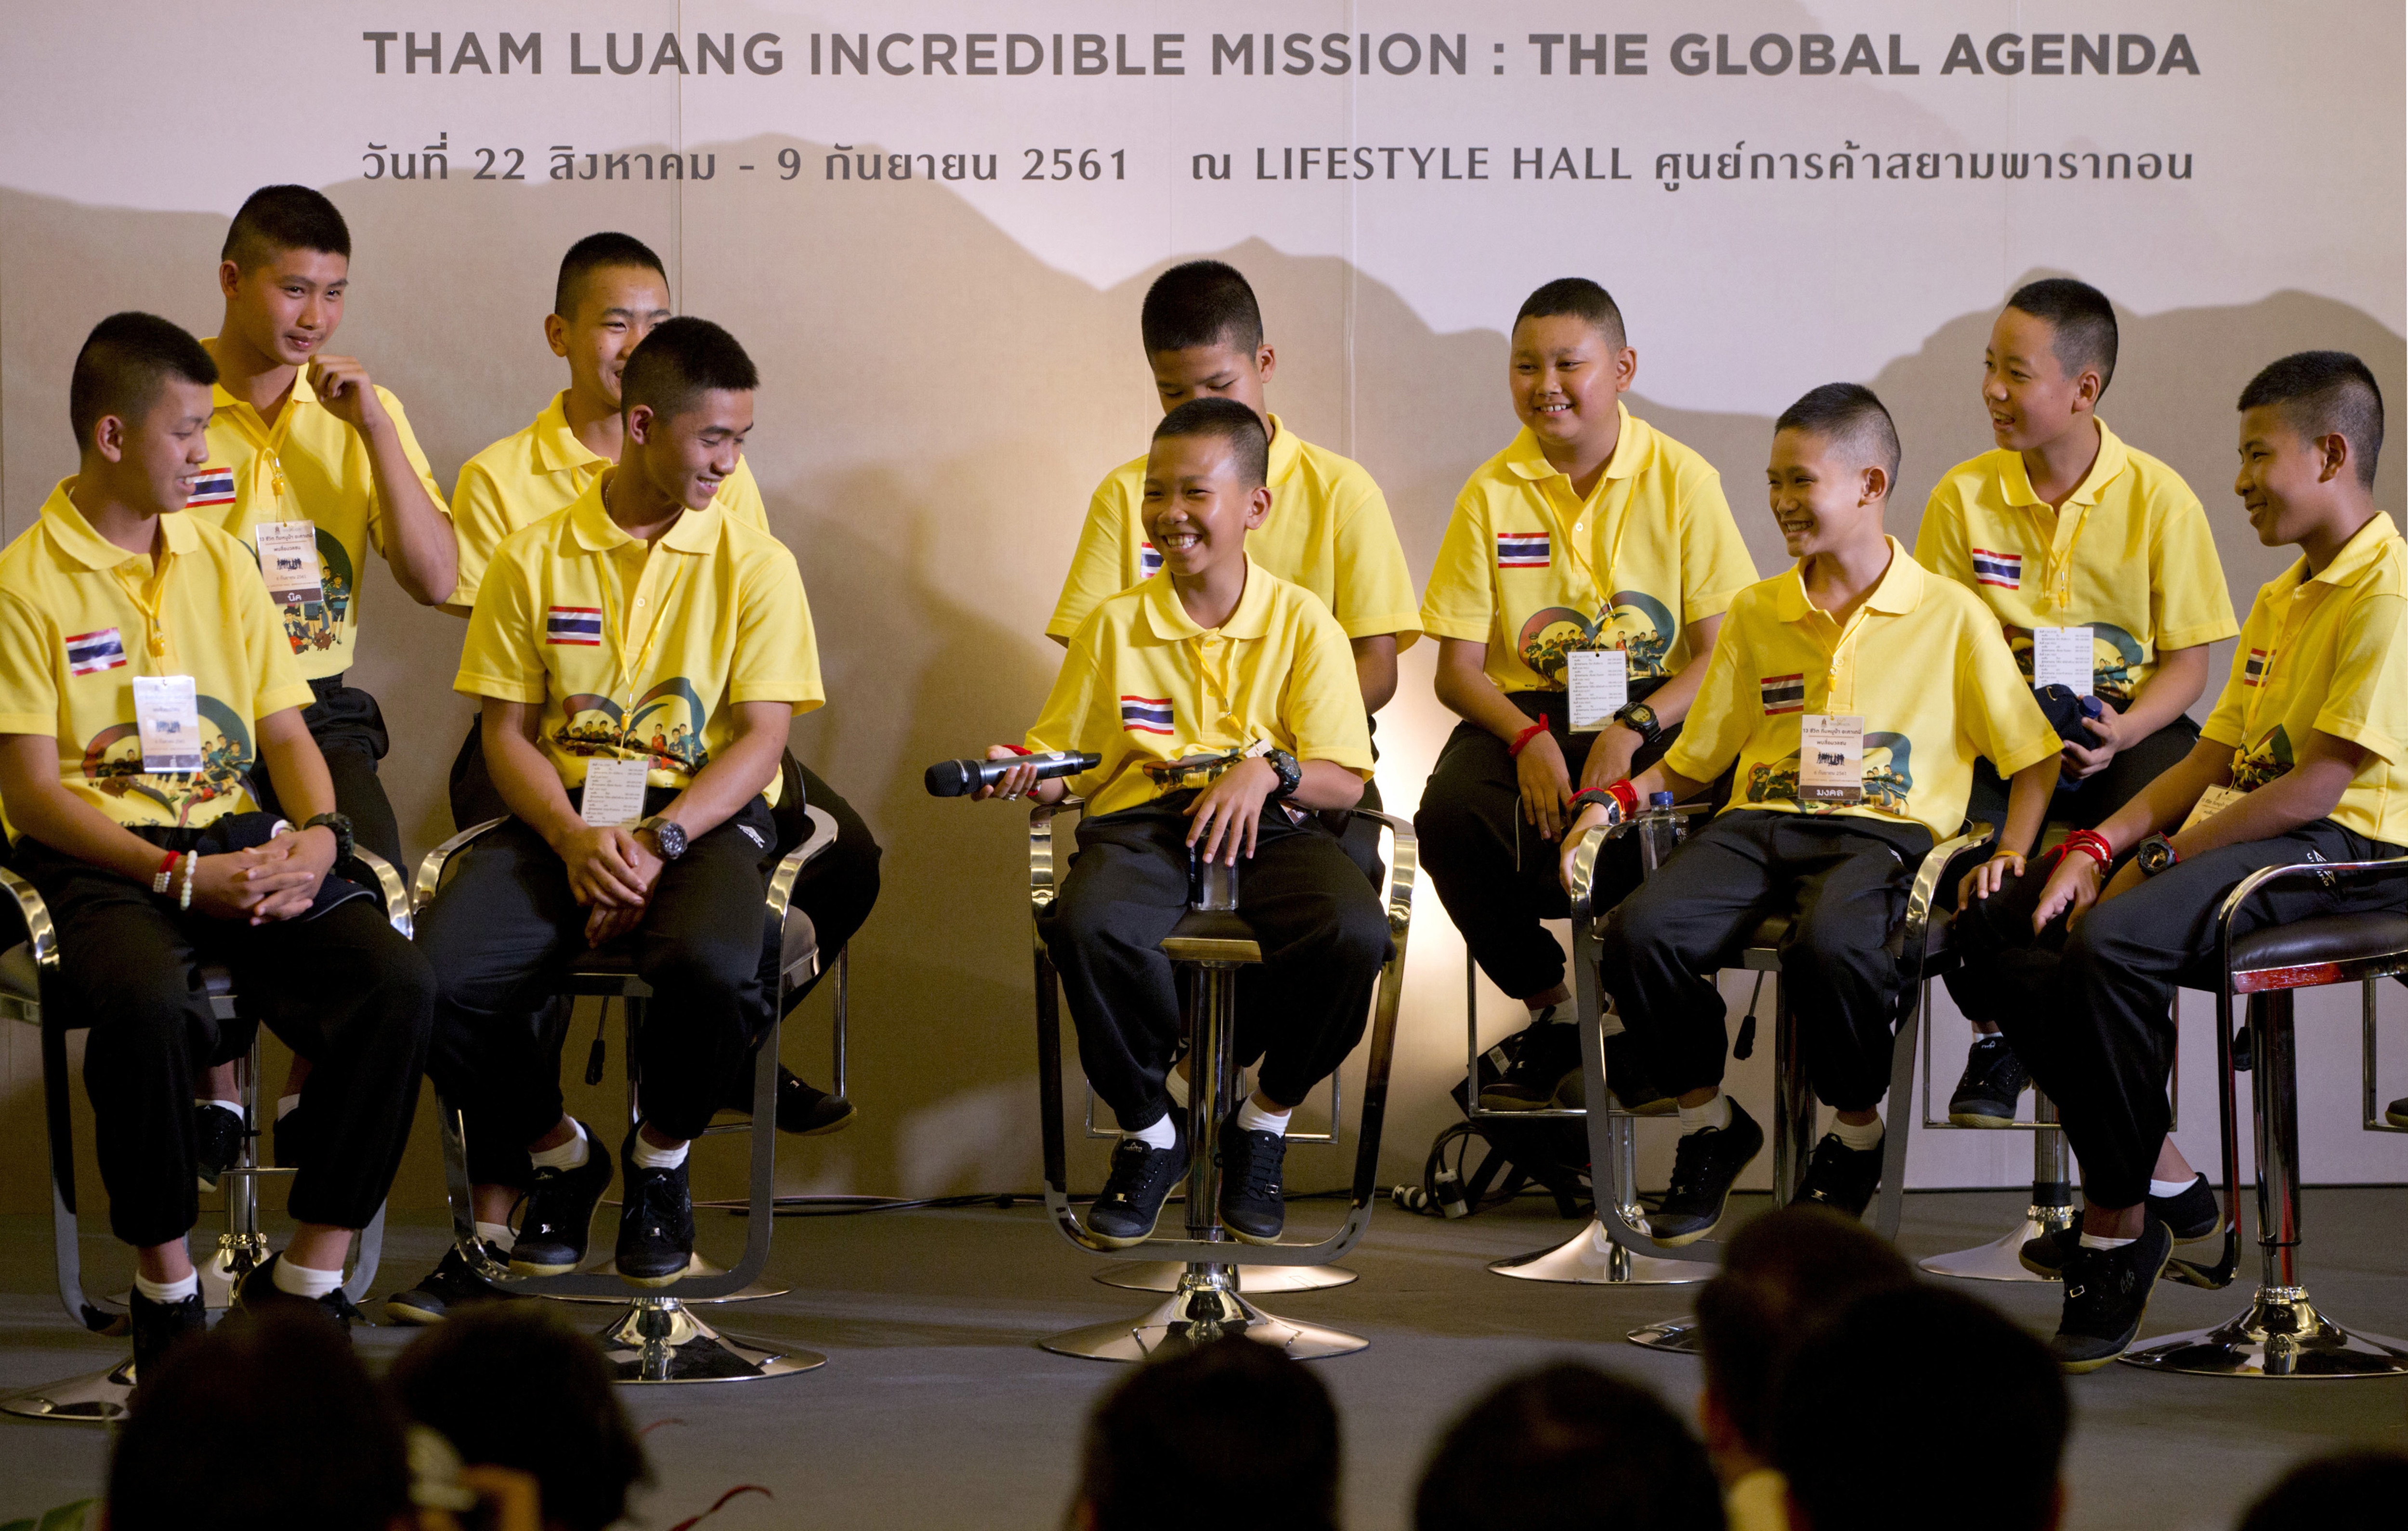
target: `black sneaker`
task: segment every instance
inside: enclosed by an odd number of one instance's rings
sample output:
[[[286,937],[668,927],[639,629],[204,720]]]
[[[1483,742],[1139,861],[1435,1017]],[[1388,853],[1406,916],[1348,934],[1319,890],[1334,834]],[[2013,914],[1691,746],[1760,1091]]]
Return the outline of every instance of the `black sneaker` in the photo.
[[[1650,1081],[1638,1065],[1636,1040],[1626,1031],[1604,1038],[1605,1059],[1612,1108],[1635,1115],[1654,1118],[1673,1115],[1677,1110],[1677,1102]],[[1584,1109],[1586,1102],[1584,1066],[1567,1074],[1559,1083],[1551,1103],[1555,1109]]]
[[[1827,1133],[1816,1144],[1795,1201],[1823,1205],[1852,1219],[1860,1218],[1879,1188],[1885,1154],[1882,1145],[1863,1151],[1849,1147],[1834,1133]]]
[[[1686,1133],[1678,1139],[1671,1180],[1658,1209],[1647,1214],[1651,1240],[1661,1247],[1680,1247],[1704,1238],[1721,1222],[1730,1191],[1742,1171],[1764,1148],[1763,1129],[1733,1100],[1728,1101],[1730,1119],[1727,1127]]]
[[[239,1156],[243,1122],[238,1112],[213,1103],[195,1102],[193,1120],[196,1181],[201,1190],[217,1191],[225,1169]]]
[[[2171,1232],[2153,1217],[2133,1243],[2111,1251],[2075,1247],[2063,1268],[2064,1303],[2059,1328],[2048,1343],[2052,1354],[2067,1372],[2079,1374],[2095,1370],[2120,1356],[2137,1338],[2154,1287],[2171,1257],[2173,1246]]]
[[[269,1307],[317,1311],[347,1337],[359,1312],[339,1287],[320,1297],[308,1298],[287,1293],[274,1286],[274,1274],[281,1259],[280,1251],[244,1275],[235,1287],[232,1301],[234,1309],[255,1311]]]
[[[850,1125],[857,1110],[849,1099],[833,1095],[811,1085],[781,1065],[776,1083],[775,1120],[778,1131],[796,1136],[821,1136],[839,1131]],[[748,1059],[730,1084],[720,1109],[749,1117],[752,1109],[753,1064]]]
[[[589,1128],[579,1123],[588,1143],[587,1163],[571,1169],[537,1168],[533,1186],[521,1203],[521,1231],[509,1255],[510,1270],[517,1275],[556,1275],[575,1270],[586,1258],[593,1218],[612,1176],[612,1157]]]
[[[1151,1238],[1168,1195],[1188,1169],[1189,1147],[1183,1113],[1175,1109],[1168,1114],[1177,1137],[1168,1149],[1155,1149],[1132,1137],[1124,1137],[1113,1150],[1107,1181],[1089,1209],[1086,1225],[1096,1241],[1112,1250],[1126,1249]]]
[[[616,1269],[622,1279],[642,1287],[669,1286],[686,1274],[693,1261],[695,1232],[687,1164],[666,1169],[640,1166],[633,1157],[638,1129],[631,1129],[623,1152],[624,1182],[615,1255]]]
[[[388,1296],[383,1310],[390,1321],[408,1325],[430,1325],[466,1306],[487,1301],[514,1299],[521,1295],[492,1284],[473,1270],[455,1246],[447,1250],[436,1268],[412,1289]],[[498,1262],[507,1262],[508,1256],[488,1245],[485,1252]]]
[[[2408,1096],[2392,1101],[2386,1108],[2385,1115],[2387,1124],[2408,1130]]]
[[[147,1298],[137,1289],[129,1295],[129,1320],[133,1357],[137,1383],[178,1344],[206,1332],[208,1324],[205,1298],[198,1293],[175,1303],[159,1303]]]
[[[271,1129],[271,1156],[275,1165],[283,1168],[297,1169],[309,1150],[309,1125],[306,1109],[296,1104],[294,1109],[275,1118]]]
[[[2221,1237],[2226,1226],[2218,1203],[2204,1173],[2198,1173],[2186,1190],[2173,1197],[2146,1196],[2146,1216],[2153,1222],[2165,1223],[2176,1245],[2196,1243]],[[2019,1248],[2019,1263],[2028,1270],[2047,1279],[2057,1279],[2079,1238],[2078,1225],[2028,1240]]]
[[[1222,1177],[1218,1209],[1221,1223],[1240,1242],[1258,1245],[1277,1243],[1284,1225],[1284,1194],[1282,1177],[1286,1142],[1283,1133],[1240,1128],[1234,1112],[1222,1123],[1219,1150]]]
[[[2030,1075],[2002,1034],[1979,1037],[1969,1052],[1966,1066],[1950,1101],[1949,1119],[1954,1125],[1972,1127],[2004,1127],[2013,1123],[2019,1095],[2031,1085]]]
[[[1549,1109],[1560,1089],[1568,1087],[1576,1102],[1583,1094],[1581,1048],[1576,1025],[1555,1020],[1560,1007],[1550,1007],[1539,1013],[1521,1035],[1513,1061],[1498,1080],[1482,1089],[1478,1105],[1486,1110],[1522,1112]]]

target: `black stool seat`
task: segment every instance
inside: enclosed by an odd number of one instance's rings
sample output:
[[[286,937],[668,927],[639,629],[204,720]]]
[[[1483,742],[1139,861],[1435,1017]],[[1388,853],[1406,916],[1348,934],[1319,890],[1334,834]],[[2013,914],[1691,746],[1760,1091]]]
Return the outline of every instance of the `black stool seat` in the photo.
[[[2329,984],[2352,976],[2342,970],[2358,964],[2388,964],[2408,952],[2408,913],[2379,911],[2316,917],[2258,930],[2234,939],[2230,952],[2236,992]]]
[[[1158,946],[1173,961],[1236,963],[1259,963],[1263,956],[1251,926],[1237,912],[1189,909]]]

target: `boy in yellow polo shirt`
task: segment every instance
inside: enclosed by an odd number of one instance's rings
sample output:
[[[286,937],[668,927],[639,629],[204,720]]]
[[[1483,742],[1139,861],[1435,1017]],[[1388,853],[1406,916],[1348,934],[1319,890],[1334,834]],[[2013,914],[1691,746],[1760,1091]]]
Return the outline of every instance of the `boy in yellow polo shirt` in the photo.
[[[2044,279],[2018,289],[1994,324],[1985,351],[1982,394],[1999,447],[1950,470],[1931,494],[1915,547],[1918,563],[1971,589],[1997,616],[2028,680],[2042,691],[2043,710],[2069,744],[2050,818],[2092,829],[2190,751],[2200,732],[2186,713],[2206,687],[2209,645],[2239,631],[2204,510],[2183,479],[2164,463],[2124,444],[2095,413],[2115,368],[2118,335],[2114,308],[2099,290],[2071,279]],[[1997,1125],[2012,1120],[2028,1075],[1997,1028],[1995,988],[1979,964],[1948,974],[1948,988],[1979,1034],[1951,1104],[1951,1119],[1964,1125]],[[2014,923],[2028,919],[2038,877],[2002,897],[1976,902],[1968,918]],[[1969,815],[1994,823],[2006,808],[2005,785],[1985,766],[1978,766]],[[2085,717],[2076,698],[2096,697],[2098,717]]]
[[[1901,973],[1893,939],[1919,862],[1962,823],[1975,758],[1988,758],[2013,784],[1999,857],[1971,880],[1987,887],[2020,863],[2041,828],[2060,744],[2021,680],[1995,620],[1969,592],[1923,569],[1882,526],[1900,452],[1890,415],[1867,388],[1831,383],[1807,393],[1778,419],[1769,469],[1770,508],[1798,566],[1749,588],[1733,600],[1682,738],[1643,773],[1581,794],[1571,834],[1629,813],[1656,791],[1692,798],[1727,769],[1735,771],[1730,804],[1616,908],[1601,930],[1601,978],[1656,1082],[1676,1096],[1684,1128],[1664,1205],[1647,1220],[1656,1243],[1677,1247],[1707,1236],[1720,1219],[1732,1183],[1763,1145],[1763,1130],[1722,1093],[1727,1010],[1711,973],[1770,909],[1796,911],[1781,961],[1784,994],[1800,1025],[1805,1069],[1836,1122],[1813,1151],[1798,1198],[1859,1216],[1880,1182],[1882,1119]]]
[[[1221,1220],[1240,1241],[1272,1243],[1283,1228],[1283,1138],[1291,1109],[1340,1063],[1362,1031],[1376,975],[1391,950],[1380,903],[1316,812],[1356,805],[1374,763],[1346,633],[1319,600],[1249,559],[1248,536],[1272,513],[1267,431],[1254,410],[1232,399],[1197,398],[1172,409],[1156,429],[1144,480],[1145,535],[1164,556],[1163,574],[1110,595],[1082,621],[1040,718],[1022,746],[991,747],[992,760],[1040,750],[1097,752],[1099,767],[1078,778],[1036,782],[1021,768],[977,795],[1057,800],[1072,790],[1088,799],[1075,857],[1042,931],[1069,1003],[1086,1076],[1125,1131],[1088,1226],[1113,1248],[1147,1238],[1189,1158],[1182,1113],[1172,1110],[1166,1082],[1180,1038],[1180,1006],[1170,962],[1156,948],[1187,909],[1191,854],[1243,865],[1238,904],[1267,955],[1240,978],[1240,1063],[1262,1057],[1258,1088],[1238,1105],[1224,1131]]]
[[[182,511],[204,470],[215,366],[197,340],[164,319],[124,312],[101,322],[79,353],[68,393],[81,464],[43,504],[37,522],[0,552],[0,791],[13,869],[40,892],[55,927],[60,967],[43,987],[65,1023],[89,1027],[84,1066],[113,1232],[136,1252],[130,1319],[137,1371],[207,1321],[185,1237],[198,1216],[193,1084],[202,1067],[247,1050],[249,1025],[219,1022],[194,971],[198,963],[225,964],[245,1010],[315,1064],[308,1095],[328,1124],[299,1166],[289,1206],[299,1225],[287,1248],[244,1277],[237,1303],[310,1302],[349,1328],[339,1284],[350,1238],[382,1204],[407,1139],[427,1037],[434,976],[364,887],[329,874],[350,857],[350,834],[301,713],[310,698],[248,548]],[[259,811],[248,787],[255,769],[266,772],[303,828]]]
[[[1508,387],[1523,431],[1469,479],[1457,501],[1424,599],[1424,629],[1440,640],[1436,694],[1462,720],[1440,752],[1416,815],[1424,865],[1481,970],[1530,1011],[1530,1024],[1504,1078],[1482,1092],[1482,1107],[1512,1110],[1580,1104],[1580,1055],[1560,947],[1541,923],[1566,913],[1552,848],[1575,787],[1598,787],[1654,762],[1679,734],[1727,604],[1756,577],[1713,467],[1697,453],[1629,414],[1621,402],[1638,365],[1617,306],[1599,285],[1577,277],[1546,283],[1524,303],[1513,326]],[[1600,907],[1610,907],[1639,877],[1635,844],[1615,846]],[[1615,1069],[1627,1105],[1651,1101],[1633,1068]]]
[[[612,1176],[610,1151],[563,1112],[556,1059],[523,1022],[563,961],[624,937],[654,996],[638,1048],[645,1119],[627,1135],[616,1268],[632,1281],[665,1286],[686,1271],[694,1240],[685,1154],[767,1024],[775,955],[763,947],[764,859],[773,845],[771,808],[790,720],[824,700],[809,608],[792,553],[713,504],[751,427],[757,374],[739,344],[715,324],[683,317],[661,322],[629,358],[624,380],[624,438],[621,458],[567,508],[503,539],[482,581],[455,687],[481,700],[485,754],[512,818],[477,842],[418,923],[418,940],[443,979],[429,1073],[466,1117],[476,1223],[523,1273],[555,1274],[583,1262],[592,1216]],[[534,1166],[513,1244],[506,1227],[530,1157]]]
[[[2239,880],[2266,866],[2392,859],[2408,853],[2408,546],[2371,496],[2384,427],[2380,389],[2363,362],[2344,352],[2311,351],[2269,365],[2241,393],[2239,496],[2262,545],[2296,544],[2301,558],[2257,594],[2220,699],[2191,752],[2097,828],[2098,843],[2059,855],[2028,920],[2023,951],[1995,966],[2008,1037],[2055,1102],[2083,1171],[2086,1203],[2080,1229],[2027,1243],[2024,1264],[2065,1281],[2062,1321],[2051,1349],[2071,1371],[2095,1370],[2129,1347],[2177,1236],[2198,1225],[2221,1230],[2214,1195],[2168,1138],[2167,1080],[2175,1040],[2170,1005],[2178,978],[2214,959],[2222,902]],[[2322,915],[2403,908],[2397,883],[2297,881],[2267,888],[2241,909],[2236,933]]]

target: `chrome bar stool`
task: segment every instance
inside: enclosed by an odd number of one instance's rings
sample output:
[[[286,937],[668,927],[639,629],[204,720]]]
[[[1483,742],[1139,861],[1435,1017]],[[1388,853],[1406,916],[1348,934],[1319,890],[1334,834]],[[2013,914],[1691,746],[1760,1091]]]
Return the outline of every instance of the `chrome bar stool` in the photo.
[[[56,1290],[67,1316],[94,1334],[122,1335],[128,1309],[123,1295],[93,1297],[83,1287],[72,1115],[73,1079],[67,1054],[67,1033],[83,1023],[46,1020],[41,986],[59,966],[55,928],[45,904],[30,881],[0,866],[0,886],[13,900],[28,938],[0,954],[0,1016],[32,1024],[40,1031],[52,1209],[52,1237]],[[235,1284],[269,1254],[259,1225],[258,1180],[294,1171],[260,1162],[257,1086],[263,1047],[255,1031],[248,1052],[236,1066],[243,1118],[236,1160],[222,1171],[223,1225],[213,1251],[195,1252],[194,1266],[208,1309],[229,1308]],[[0,1398],[0,1414],[72,1423],[106,1423],[122,1418],[136,1378],[129,1357],[109,1368]],[[366,848],[356,848],[350,870],[369,872],[393,924],[405,937],[411,933],[411,911],[399,873]],[[359,1237],[353,1269],[342,1291],[354,1306],[366,1300],[380,1265],[385,1209],[381,1206]],[[222,965],[202,964],[196,971],[218,1021],[235,1021],[240,1015],[231,973]]]
[[[2251,895],[2272,884],[2313,878],[2363,882],[2401,878],[2408,869],[2405,857],[2375,862],[2300,865],[2262,869],[2243,880],[2225,899],[2218,915],[2217,1013],[2219,1114],[2228,1220],[2222,1257],[2213,1268],[2175,1261],[2168,1274],[2193,1284],[2220,1289],[2236,1278],[2239,1262],[2239,1165],[2232,996],[2246,995],[2251,1048],[2260,1279],[2247,1309],[2222,1325],[2164,1338],[2128,1352],[2121,1360],[2143,1368],[2202,1375],[2278,1378],[2393,1376],[2408,1373],[2408,1340],[2352,1332],[2319,1312],[2296,1270],[2296,1250],[2301,1241],[2294,994],[2299,989],[2358,981],[2361,986],[2365,1055],[2371,1062],[2376,981],[2408,971],[2408,914],[2393,910],[2317,917],[2234,935],[2235,918]],[[2371,1116],[2373,1091],[2371,1072],[2362,1085]]]
[[[710,1131],[750,1131],[747,1240],[735,1266],[721,1271],[700,1261],[671,1288],[633,1288],[608,1267],[549,1277],[518,1276],[490,1256],[475,1230],[463,1113],[448,1100],[438,1104],[455,1250],[478,1275],[502,1290],[560,1300],[624,1304],[620,1312],[595,1335],[619,1381],[628,1384],[752,1381],[817,1368],[827,1358],[809,1351],[784,1352],[721,1333],[693,1310],[695,1305],[738,1300],[783,1290],[758,1284],[768,1260],[775,1210],[775,1112],[780,1028],[785,994],[818,974],[822,959],[810,918],[792,904],[795,884],[810,862],[833,845],[838,829],[831,814],[805,805],[810,829],[802,844],[780,859],[768,881],[765,903],[765,940],[779,952],[779,975],[767,1025],[755,1056],[752,1122]],[[621,1004],[630,1124],[640,1117],[635,1041],[652,991],[637,973],[623,943],[581,956],[569,972],[566,993],[600,998],[606,1013],[613,998]],[[422,910],[439,892],[448,863],[503,820],[471,826],[430,851],[418,868],[414,906]]]
[[[1207,865],[1204,896],[1160,944],[1167,956],[1194,974],[1190,1048],[1189,1117],[1191,1159],[1185,1192],[1186,1238],[1148,1239],[1145,1246],[1179,1261],[1180,1279],[1168,1300],[1136,1320],[1085,1326],[1040,1341],[1046,1351],[1087,1358],[1136,1363],[1163,1349],[1240,1333],[1303,1360],[1365,1349],[1369,1341],[1337,1331],[1299,1324],[1266,1313],[1241,1294],[1238,1245],[1217,1223],[1219,1127],[1234,1103],[1236,971],[1261,959],[1260,949],[1236,910],[1236,869]],[[1376,812],[1390,839],[1387,918],[1394,953],[1380,974],[1370,1031],[1370,1049],[1358,1114],[1356,1160],[1347,1216],[1339,1230],[1321,1241],[1243,1247],[1247,1291],[1263,1292],[1254,1267],[1321,1267],[1341,1257],[1360,1240],[1378,1194],[1378,1147],[1394,1051],[1416,864],[1416,841],[1408,820]],[[1068,1181],[1059,997],[1056,976],[1041,937],[1033,934],[1038,1021],[1039,1082],[1046,1205],[1064,1238],[1093,1253],[1114,1254],[1087,1230],[1070,1203]],[[1030,891],[1034,918],[1051,909],[1059,881],[1054,842],[1054,819],[1082,803],[1068,797],[1059,803],[1033,805],[1030,817]]]

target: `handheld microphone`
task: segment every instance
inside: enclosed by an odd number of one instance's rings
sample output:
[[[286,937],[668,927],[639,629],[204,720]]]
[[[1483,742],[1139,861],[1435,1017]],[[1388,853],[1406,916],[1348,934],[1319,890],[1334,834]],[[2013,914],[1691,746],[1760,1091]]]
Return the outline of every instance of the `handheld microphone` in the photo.
[[[1098,753],[1048,752],[994,760],[960,759],[938,762],[927,767],[924,779],[926,791],[934,797],[963,796],[998,782],[1006,772],[1016,766],[1034,766],[1039,780],[1073,776],[1097,768],[1102,761]]]

